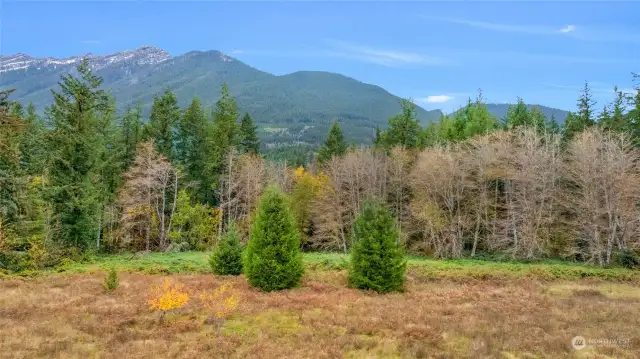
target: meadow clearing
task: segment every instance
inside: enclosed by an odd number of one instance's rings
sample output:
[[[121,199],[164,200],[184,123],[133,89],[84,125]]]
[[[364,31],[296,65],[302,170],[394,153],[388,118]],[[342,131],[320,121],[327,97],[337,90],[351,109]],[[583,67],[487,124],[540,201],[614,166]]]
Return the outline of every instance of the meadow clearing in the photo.
[[[622,269],[606,269],[555,262],[525,264],[466,260],[436,261],[410,257],[406,289],[403,293],[377,294],[348,288],[346,273],[348,257],[338,254],[313,253],[304,255],[305,274],[301,285],[296,289],[266,293],[250,287],[244,277],[215,276],[209,273],[205,252],[108,256],[84,263],[66,263],[53,271],[33,273],[29,277],[7,276],[0,280],[0,358],[196,358],[501,358],[637,358],[640,352],[640,272]],[[158,313],[149,310],[147,298],[150,285],[160,283],[167,277],[193,294],[185,307],[171,312],[160,323]],[[219,325],[210,323],[208,314],[198,303],[195,293],[227,283],[239,299],[238,307]],[[109,293],[103,287],[107,269],[116,267],[121,284]],[[574,336],[586,337],[587,347],[578,351],[571,346]]]

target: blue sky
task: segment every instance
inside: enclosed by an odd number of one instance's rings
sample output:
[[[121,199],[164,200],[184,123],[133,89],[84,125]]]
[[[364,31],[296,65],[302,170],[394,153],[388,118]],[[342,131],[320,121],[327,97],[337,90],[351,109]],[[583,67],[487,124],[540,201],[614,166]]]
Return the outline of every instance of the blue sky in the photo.
[[[284,74],[300,70],[315,70],[337,72],[361,81],[378,85],[399,96],[412,98],[424,108],[454,109],[481,88],[488,102],[514,102],[519,95],[526,102],[573,110],[584,80],[589,82],[600,105],[611,99],[613,86],[632,89],[631,72],[640,72],[640,2],[389,2],[349,2],[327,1],[270,2],[168,1],[157,2],[131,1],[50,1],[40,2],[3,0],[0,4],[1,19],[0,52],[4,55],[20,52],[39,57],[49,56],[66,57],[88,53],[105,54],[149,44],[162,48],[176,56],[192,50],[220,50],[258,69],[276,74]]]

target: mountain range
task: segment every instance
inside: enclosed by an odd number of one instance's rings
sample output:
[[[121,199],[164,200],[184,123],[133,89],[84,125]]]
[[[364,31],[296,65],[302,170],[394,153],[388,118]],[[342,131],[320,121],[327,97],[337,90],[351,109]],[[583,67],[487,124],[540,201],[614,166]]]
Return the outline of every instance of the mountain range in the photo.
[[[279,76],[258,70],[220,51],[192,51],[175,57],[163,50],[152,46],[143,46],[135,50],[128,50],[102,56],[87,55],[62,59],[50,57],[34,58],[24,54],[0,56],[0,89],[15,88],[12,99],[25,103],[33,102],[41,112],[52,100],[50,89],[55,89],[61,75],[75,71],[75,66],[86,57],[95,73],[104,79],[103,87],[111,91],[120,110],[140,104],[144,115],[148,115],[154,96],[168,87],[175,93],[181,107],[185,108],[195,95],[210,109],[219,98],[222,84],[227,83],[233,96],[237,99],[240,111],[250,113],[257,123],[261,139],[269,146],[294,143],[318,143],[323,140],[332,121],[339,121],[347,139],[357,143],[371,141],[377,126],[385,129],[388,118],[400,112],[400,99],[379,86],[364,83],[336,73],[313,71],[301,71]],[[417,106],[417,117],[423,125],[440,117],[442,113],[438,110],[426,110]],[[500,119],[506,112],[507,104],[490,104],[488,109]],[[553,113],[558,121],[562,123],[567,111],[541,107],[548,117]]]

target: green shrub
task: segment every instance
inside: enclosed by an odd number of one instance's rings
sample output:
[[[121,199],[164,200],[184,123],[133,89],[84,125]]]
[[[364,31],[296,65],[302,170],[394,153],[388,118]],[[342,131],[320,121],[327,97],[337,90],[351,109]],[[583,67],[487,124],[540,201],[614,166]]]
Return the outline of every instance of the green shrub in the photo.
[[[404,283],[407,264],[400,246],[397,243],[399,235],[395,220],[384,207],[383,205],[375,201],[367,201],[364,205],[362,213],[356,219],[353,226],[353,234],[355,243],[351,253],[351,264],[349,274],[349,281],[352,287],[363,289],[370,289],[381,293],[402,290]]]
[[[214,273],[220,275],[240,275],[242,272],[242,252],[243,250],[237,230],[235,225],[231,225],[227,232],[222,237],[218,245],[209,258],[209,263]]]
[[[300,250],[300,240],[294,219],[289,208],[285,195],[273,187],[269,187],[262,196],[259,203],[258,212],[253,224],[249,241],[247,245],[244,271],[250,284],[265,291],[272,291],[295,287],[299,282],[303,272]]]
[[[615,254],[615,262],[620,266],[625,268],[632,269],[640,265],[640,255],[631,249],[626,248],[618,250]]]
[[[117,288],[119,284],[119,279],[116,271],[115,268],[111,268],[105,280],[104,285],[104,286],[107,291],[111,291]]]

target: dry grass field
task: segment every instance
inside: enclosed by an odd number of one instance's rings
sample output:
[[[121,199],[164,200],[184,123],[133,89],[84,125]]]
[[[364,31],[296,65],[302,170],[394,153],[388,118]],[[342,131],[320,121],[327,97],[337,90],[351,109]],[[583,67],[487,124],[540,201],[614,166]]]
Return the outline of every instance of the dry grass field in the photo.
[[[432,278],[411,265],[405,293],[380,295],[347,288],[345,269],[308,269],[300,288],[276,293],[263,293],[249,287],[244,277],[217,277],[210,274],[146,274],[134,271],[120,271],[120,286],[108,294],[102,286],[106,272],[91,269],[85,273],[48,274],[29,278],[10,277],[0,280],[0,358],[355,358],[640,358],[640,288],[637,282],[609,281],[598,279],[564,280],[545,280],[530,276],[510,279]],[[159,322],[159,314],[150,311],[146,302],[150,285],[161,283],[167,276],[194,293],[229,283],[241,299],[237,310],[218,327],[207,321],[208,314],[198,303],[195,294],[184,308],[168,314],[163,322]],[[587,339],[587,347],[576,351],[571,344],[572,338],[578,335]],[[605,339],[619,340],[606,344]]]

